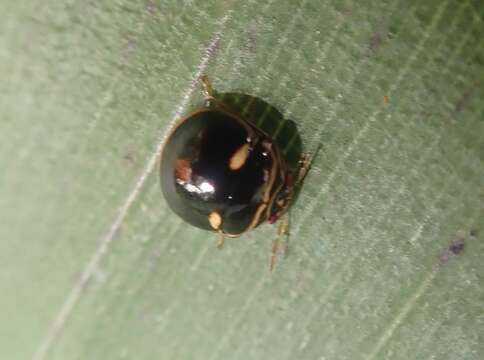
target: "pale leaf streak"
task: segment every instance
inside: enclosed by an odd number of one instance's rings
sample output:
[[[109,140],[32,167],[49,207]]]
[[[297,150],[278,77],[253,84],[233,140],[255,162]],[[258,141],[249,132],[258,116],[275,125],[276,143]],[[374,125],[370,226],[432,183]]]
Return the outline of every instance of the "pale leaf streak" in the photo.
[[[234,63],[231,69],[231,73],[235,73],[235,74],[239,75],[239,70],[242,65],[243,64],[239,61],[234,61]],[[264,7],[260,9],[260,14],[264,14],[272,5],[274,2],[274,0],[271,0],[266,2]],[[234,43],[235,42],[231,40],[228,46],[227,47],[226,52],[228,53],[230,49]],[[225,81],[226,83],[228,79],[225,79]],[[271,65],[270,63],[269,66]]]
[[[322,51],[322,55],[318,59],[321,63],[325,60],[329,52],[328,51],[334,43],[339,33],[343,26],[344,21],[340,20],[337,24],[328,37],[328,41],[325,41],[324,47]],[[300,99],[303,95],[302,91],[300,91],[294,95],[284,110],[284,118],[288,118],[292,113],[293,109],[298,105]],[[285,89],[286,82],[290,80],[290,76],[286,73],[281,81],[278,89]],[[313,38],[310,34],[303,39],[298,50],[303,48],[306,44],[309,41]],[[303,79],[299,79],[300,83],[304,84],[308,77],[313,76],[312,71],[306,71],[304,75]],[[284,125],[284,122],[281,122],[275,131],[274,136],[275,138]],[[294,56],[290,59],[291,63],[294,57]]]
[[[304,1],[298,8],[298,10],[296,14],[292,16],[292,20],[286,28],[281,37],[283,40],[279,40],[279,44],[275,51],[271,53],[271,58],[268,63],[268,65],[264,70],[266,74],[270,73],[276,60],[279,56],[279,54],[284,47],[283,45],[287,40],[287,36],[298,22],[295,20],[302,19],[301,14],[307,1]],[[319,61],[326,58],[329,49],[333,44],[336,38],[337,33],[339,32],[344,22],[342,20],[337,22],[337,25],[328,37],[328,41],[325,42],[325,47],[323,51],[323,55],[319,58]],[[302,49],[308,42],[314,38],[312,31],[308,31],[307,35],[303,38],[298,47],[292,49],[292,54],[298,54],[300,49]],[[274,90],[274,93],[281,89],[285,89],[285,86],[290,77],[285,73]],[[287,117],[288,111],[298,103],[300,97],[300,93],[295,95],[289,104],[285,112],[285,117]],[[281,122],[274,132],[273,136],[277,138],[278,132],[282,130],[285,122]],[[269,112],[263,112],[262,117],[257,120],[259,126],[265,119]],[[292,55],[288,61],[289,66],[296,57],[295,55]],[[310,73],[306,71],[304,79],[300,80],[302,84],[306,78]],[[253,87],[256,93],[261,89],[257,86]],[[259,75],[257,79],[263,81],[264,77],[261,75]],[[318,18],[313,22],[317,22]]]
[[[275,51],[271,53],[271,57],[266,68],[264,70],[264,74],[269,74],[274,66],[275,61],[279,58],[280,52],[285,48],[283,45],[287,40],[287,36],[291,33],[294,27],[297,23],[297,20],[302,18],[301,14],[307,1],[304,1],[298,8],[297,13],[292,17],[291,21],[283,33],[281,37],[283,40],[279,42],[278,46]],[[289,65],[297,57],[293,54],[298,54],[300,49],[304,47],[309,40],[313,39],[313,34],[309,30],[307,34],[302,40],[297,48],[293,48],[291,57],[288,61]],[[277,89],[272,89],[274,90],[285,89],[286,79],[290,77],[286,73],[283,80],[279,81]],[[339,31],[339,25],[342,25],[342,21],[339,21],[338,24],[329,39],[332,40],[327,45],[331,45],[334,40],[333,36]],[[267,111],[262,114],[262,117],[257,120],[259,126],[265,119],[268,114]],[[283,124],[281,121],[280,127],[275,130],[274,136],[276,136]],[[255,86],[253,90],[257,93],[260,89],[260,86]],[[264,77],[260,74],[258,79],[263,82]],[[324,57],[326,57],[327,51],[324,52]],[[276,94],[276,91],[272,92]]]
[[[180,218],[177,224],[165,235],[163,236],[164,240],[163,242],[157,250],[157,254],[163,254],[164,252],[171,243],[171,240],[181,226],[185,224]],[[163,324],[159,325],[157,331],[161,333],[165,328],[168,324],[167,320],[173,312],[175,307],[173,303],[165,307],[161,316],[163,319]],[[172,272],[173,274],[164,283],[164,288],[168,289],[172,288],[174,283],[176,279],[177,270],[175,268]],[[148,282],[146,280],[145,284]]]
[[[315,306],[313,310],[307,318],[307,321],[303,327],[303,328],[307,328],[318,312],[321,305],[330,294],[335,285],[339,284],[342,278],[344,277],[351,267],[355,258],[345,261],[345,266],[341,269],[338,270],[338,275],[333,278],[327,289],[318,301],[319,305]],[[430,145],[426,149],[418,161],[415,165],[414,171],[408,171],[412,175],[409,180],[413,178],[417,174],[421,174],[420,170],[426,163],[429,157],[437,148],[440,142],[444,132],[444,128],[441,128],[441,130]],[[375,224],[379,224],[386,219],[391,210],[405,192],[407,181],[401,183],[401,185],[397,191],[395,191],[394,195],[389,201],[383,216],[375,221]],[[414,243],[420,236],[425,224],[429,221],[428,215],[426,220],[420,224],[414,234],[409,241]],[[471,33],[467,33],[463,38],[460,44],[460,46],[455,53],[456,57],[458,57],[462,49],[467,42]],[[443,196],[442,192],[439,198]],[[374,246],[378,246],[377,242]],[[375,236],[371,235],[372,239]]]
[[[173,115],[173,119],[169,124],[157,144],[154,152],[149,159],[145,167],[125,201],[119,209],[116,217],[108,229],[107,233],[103,236],[98,247],[85,267],[79,279],[76,283],[58,312],[48,330],[39,347],[33,356],[33,360],[43,360],[56,339],[58,338],[74,308],[82,295],[86,287],[102,260],[109,250],[109,246],[122,225],[130,209],[138,198],[147,179],[153,171],[158,161],[166,136],[173,127],[180,116],[185,110],[192,94],[198,86],[198,78],[202,75],[215,52],[220,41],[223,29],[230,16],[226,15],[220,20],[220,30],[214,34],[203,56],[191,81],[190,85]]]
[[[434,205],[430,208],[422,221],[421,221],[412,235],[407,242],[414,244],[422,236],[423,230],[429,223],[430,219],[435,215],[437,209],[436,205],[448,191],[451,185],[446,185],[441,191],[434,202]],[[340,279],[345,276],[353,261],[349,261],[345,267],[338,272],[338,276],[330,284],[327,290],[320,299],[308,318],[309,321],[303,327],[307,328],[319,311],[320,307],[324,304],[324,300],[328,297],[336,285],[340,284]],[[402,311],[408,312],[416,301],[423,293],[433,279],[438,268],[435,265],[428,274],[424,278],[423,282],[417,289],[417,290],[409,299],[405,304]],[[399,321],[403,320],[403,317],[398,316]],[[456,181],[459,179],[455,176],[452,176]],[[392,199],[394,204],[396,199]],[[395,329],[392,329],[392,334]],[[386,338],[385,342],[389,340]],[[384,344],[378,345],[383,346]]]
[[[319,311],[320,307],[331,294],[336,285],[340,284],[341,278],[343,278],[352,264],[352,260],[346,261],[346,266],[338,271],[338,275],[332,280],[323,294],[318,299],[318,305],[314,307],[302,328],[307,328]],[[442,131],[436,136],[432,144],[428,146],[425,152],[419,160],[414,169],[419,169],[423,166],[430,155],[436,148],[443,134]],[[395,192],[395,196],[388,203],[387,210],[382,213],[388,214],[398,200],[405,192],[405,182],[403,182],[399,189]],[[416,234],[410,238],[416,241],[423,228],[423,224],[417,228]],[[461,47],[468,41],[469,34],[466,35],[461,43]],[[385,220],[386,216],[383,217],[375,221],[379,224],[380,222]],[[410,174],[415,174],[420,173],[419,171],[414,171]],[[460,51],[460,48],[456,53],[457,55]]]
[[[355,257],[345,260],[345,264],[342,268],[338,270],[336,275],[332,276],[332,280],[326,288],[323,294],[318,298],[317,303],[309,314],[302,328],[306,329],[315,319],[321,307],[332,293],[336,286],[341,284],[342,279],[346,276],[348,272],[354,264]],[[395,196],[391,198],[386,209],[383,213],[383,216],[375,220],[375,224],[379,224],[386,220],[388,213],[389,215],[395,204],[405,192],[406,187],[404,181],[399,189],[395,192]],[[426,152],[422,157],[415,169],[420,169],[420,167],[424,165],[426,160],[431,152],[435,149],[440,140],[441,134],[435,140],[433,144],[427,148]],[[416,233],[411,238],[415,242],[422,232],[423,224],[418,226]],[[410,174],[416,174],[420,171],[414,171]],[[373,245],[378,247],[378,242]],[[291,357],[287,357],[288,360]]]
[[[256,297],[266,282],[268,278],[268,274],[266,271],[263,276],[259,280],[254,287],[251,292],[247,297],[243,305],[240,309],[236,318],[231,321],[230,328],[226,332],[222,338],[218,341],[217,346],[214,352],[208,359],[212,360],[216,358],[219,352],[223,347],[227,341],[232,335],[234,331],[245,316],[246,313]]]
[[[297,20],[301,18],[301,14],[308,0],[304,0],[298,7],[297,12],[293,15],[290,23],[286,27],[284,31],[281,35],[280,40],[276,49],[272,53],[265,72],[267,73],[271,70],[276,59],[278,58],[280,51],[284,48],[283,44],[287,41],[287,37],[293,29],[297,22]],[[254,89],[255,93],[259,91],[259,87],[255,86]],[[263,80],[263,75],[258,75],[261,80]]]
[[[309,203],[305,208],[300,220],[294,230],[293,234],[297,234],[306,220],[313,212],[321,195],[325,194],[329,189],[329,188],[337,174],[343,169],[346,161],[353,152],[358,146],[361,140],[366,134],[381,112],[382,112],[383,108],[378,108],[371,116],[354,138],[352,142],[343,154],[339,159],[333,171],[329,174],[327,179],[321,188],[320,195],[311,199]],[[399,72],[396,79],[392,84],[388,92],[388,96],[391,96],[402,80],[404,79],[412,64],[423,50],[424,46],[430,35],[431,31],[435,28],[443,14],[449,2],[446,2],[441,5],[426,32],[416,47],[414,52],[410,55],[403,67]],[[320,132],[320,128],[314,133],[319,134]]]
[[[323,123],[319,125],[314,133],[314,139],[312,142],[317,144],[308,146],[310,153],[314,153],[319,146],[318,144],[320,136],[320,133],[324,130],[328,123],[335,119],[336,116],[332,116]],[[358,68],[353,71],[353,75],[350,81],[349,81],[342,87],[345,89],[350,89],[347,91],[351,91],[353,84],[356,80],[361,71],[361,68],[369,62],[369,56],[364,61],[360,61],[357,67]],[[291,116],[291,107],[297,105],[297,102],[302,95],[302,92],[298,92],[294,97],[284,114],[286,118],[287,117]],[[305,115],[298,120],[302,123],[306,123],[304,122],[313,115],[313,110],[312,112],[311,107],[307,107],[307,111]],[[395,8],[389,11],[390,14],[394,12],[398,7],[399,2],[397,0],[395,3]],[[341,101],[336,100],[335,102],[337,105],[341,105]],[[332,35],[330,41],[331,43],[335,40]],[[339,21],[339,25],[343,25],[343,21]],[[338,29],[333,35],[335,35],[340,30]],[[309,76],[310,71],[305,73]],[[376,76],[373,74],[372,78]],[[287,146],[290,147],[291,143]],[[339,108],[336,105],[335,108]]]
[[[312,153],[318,148],[319,139],[321,133],[325,128],[331,121],[335,120],[337,112],[332,110],[333,115],[325,120],[325,122],[319,125],[314,133],[314,137],[312,142],[317,144],[308,146]],[[370,57],[366,57],[363,61],[360,61],[357,67],[353,72],[353,77],[342,86],[347,92],[351,92],[354,83],[358,78],[361,73],[362,69],[369,61]],[[301,123],[305,123],[305,121],[313,115],[313,112],[309,106],[306,114],[302,118],[298,119]],[[335,104],[334,108],[337,109],[342,105],[340,100],[337,99],[334,103]],[[395,7],[388,12],[391,14],[397,9],[400,2],[396,0]],[[378,73],[376,70],[369,81],[371,83],[374,79]],[[295,95],[298,97],[302,96],[302,92]],[[414,6],[412,6],[408,12],[411,13]],[[291,114],[286,113],[287,117]],[[343,96],[341,99],[345,98]]]
[[[427,274],[422,281],[416,290],[404,305],[386,331],[382,335],[379,339],[376,345],[365,359],[370,360],[375,359],[379,352],[387,342],[392,336],[394,331],[401,323],[410,311],[412,310],[419,299],[425,292],[432,282],[438,272],[436,268],[432,268]]]
[[[414,347],[413,349],[413,353],[415,356],[415,358],[423,358],[421,355],[423,351],[423,349],[429,348],[433,348],[433,346],[429,346],[432,339],[436,333],[440,331],[445,321],[445,319],[441,319],[440,321],[434,323],[431,329],[426,329],[425,336],[426,337],[422,339],[418,342],[418,346]]]
[[[292,16],[290,21],[283,32],[279,37],[287,40],[287,35],[291,32],[297,21],[301,16],[302,11],[305,4],[308,0],[304,0],[298,7],[297,13]],[[271,57],[267,62],[266,68],[266,72],[272,69],[274,61],[277,59],[277,56],[281,50],[282,47],[280,43],[274,50]],[[274,2],[274,0],[271,0],[266,2],[265,6],[261,9],[260,13],[262,14],[266,12]],[[238,77],[239,64],[236,61],[230,72],[237,74]],[[257,79],[254,83],[256,82],[260,84],[264,79],[263,75],[259,75]],[[226,50],[228,50],[232,47],[233,43],[231,40]],[[257,85],[254,87],[255,93],[259,89]],[[226,83],[229,79],[225,79]]]
[[[374,346],[366,358],[368,360],[374,360],[376,357],[392,337],[395,331],[403,321],[411,310],[412,310],[419,299],[425,292],[431,284],[433,280],[440,270],[441,264],[437,262],[428,273],[416,290],[404,305],[393,320],[379,338]],[[424,227],[430,220],[430,215],[429,213],[418,227],[411,239],[408,241],[412,244],[416,242],[417,238],[421,236],[422,231]],[[475,217],[468,222],[467,227],[471,227],[474,222],[478,219],[479,213]],[[444,190],[439,197],[439,199],[447,192]],[[436,209],[435,204],[431,211],[435,213]]]
[[[356,255],[350,259],[346,259],[343,268],[338,269],[337,274],[332,276],[332,280],[327,287],[322,295],[318,299],[317,304],[310,313],[305,323],[302,328],[307,328],[315,318],[321,307],[332,293],[336,286],[341,284],[342,279],[346,276],[356,260]],[[405,192],[406,187],[405,182],[403,182],[399,189],[395,192],[395,196],[391,198],[386,209],[383,213],[383,216],[375,220],[375,224],[379,224],[387,219],[387,215],[391,213],[391,211],[400,198]],[[426,163],[425,161],[433,150],[437,147],[441,134],[436,139],[432,145],[427,148],[426,152],[414,169],[418,169]],[[425,222],[421,223],[417,228],[417,230],[411,238],[411,242],[415,242],[421,234],[424,226],[428,221],[429,217]],[[378,247],[379,241],[372,246]],[[414,174],[420,173],[415,171],[409,173]]]
[[[401,308],[393,320],[379,338],[375,345],[370,352],[365,358],[367,360],[374,360],[383,348],[392,337],[395,331],[401,324],[406,317],[414,308],[418,301],[430,286],[432,282],[438,273],[441,267],[437,262],[428,272],[418,287]],[[430,213],[419,227],[412,238],[420,237],[423,228],[430,218]],[[473,219],[469,221],[468,226],[472,225],[477,220],[478,216],[477,214]],[[430,211],[435,212],[437,208],[433,207]]]
[[[197,271],[200,265],[203,261],[209,249],[213,247],[213,244],[211,244],[207,246],[203,246],[201,250],[198,254],[190,269],[193,272]]]
[[[85,139],[83,143],[79,145],[80,150],[75,160],[84,158],[84,157],[90,135],[96,128],[98,124],[102,123],[99,119],[101,114],[112,99],[112,93],[120,81],[124,81],[124,77],[118,76],[111,80],[112,81],[109,87],[99,99],[99,103],[97,105],[97,110],[85,125],[85,132],[81,135]],[[20,147],[21,151],[17,152],[15,157],[11,157],[11,163],[17,165],[24,164],[27,157],[36,152],[38,145],[35,141],[31,141],[27,144]],[[45,127],[43,126],[38,126],[36,131],[32,132],[27,136],[24,135],[24,138],[32,138],[30,139],[40,138]],[[64,134],[62,140],[67,143],[74,138],[78,140],[80,134],[76,131],[72,131],[67,134]],[[142,33],[145,22],[140,20],[138,27],[135,31],[137,34]],[[15,169],[7,169],[6,174],[16,174]],[[59,107],[57,101],[53,101],[49,104],[53,107]],[[27,109],[32,108],[30,103],[25,103],[23,108]],[[76,196],[76,192],[70,192],[68,196]],[[33,97],[29,97],[29,102],[33,101]],[[48,218],[47,214],[43,214],[44,218]],[[52,211],[57,211],[58,209],[54,207]]]

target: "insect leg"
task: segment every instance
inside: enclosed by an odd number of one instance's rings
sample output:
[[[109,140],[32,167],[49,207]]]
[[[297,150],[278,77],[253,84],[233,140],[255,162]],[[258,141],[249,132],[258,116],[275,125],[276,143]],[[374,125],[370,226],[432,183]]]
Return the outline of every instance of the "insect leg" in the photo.
[[[218,232],[217,247],[218,249],[222,249],[224,245],[225,239],[225,237],[222,231],[220,231]]]
[[[277,255],[279,251],[279,248],[281,240],[283,236],[288,235],[289,223],[289,218],[287,213],[282,216],[282,217],[278,227],[276,240],[275,238],[272,243],[272,248],[270,260],[269,269],[271,273],[274,268],[276,260]]]

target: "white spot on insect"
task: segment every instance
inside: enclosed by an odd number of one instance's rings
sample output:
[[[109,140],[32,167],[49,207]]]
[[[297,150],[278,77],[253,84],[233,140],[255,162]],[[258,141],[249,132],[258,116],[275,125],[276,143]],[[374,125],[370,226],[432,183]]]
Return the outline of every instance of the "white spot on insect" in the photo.
[[[248,157],[249,153],[249,149],[250,145],[247,143],[237,149],[234,154],[230,157],[229,162],[229,168],[232,170],[237,170],[241,168],[245,163]]]
[[[208,199],[213,196],[214,192],[215,194],[215,189],[213,185],[206,181],[203,181],[198,184],[194,184],[187,182],[184,181],[180,179],[176,179],[176,182],[180,185],[187,191],[191,193],[199,194],[203,199]]]
[[[214,188],[210,183],[206,182],[202,182],[199,187],[202,192],[205,193],[213,193],[215,189]]]
[[[217,230],[219,229],[222,222],[222,218],[220,214],[218,212],[214,211],[208,215],[208,220],[210,224],[213,229]]]
[[[186,187],[184,188],[189,192],[193,193],[194,192],[198,192],[199,189],[194,185],[192,184],[187,184],[180,181],[177,181]]]

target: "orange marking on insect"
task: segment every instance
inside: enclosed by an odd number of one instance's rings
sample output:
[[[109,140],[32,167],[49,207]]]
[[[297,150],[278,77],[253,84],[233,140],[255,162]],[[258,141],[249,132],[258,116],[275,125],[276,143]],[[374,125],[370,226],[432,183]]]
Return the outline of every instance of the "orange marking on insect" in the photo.
[[[191,169],[189,161],[185,159],[177,159],[176,161],[175,168],[175,172],[176,178],[186,182],[190,179],[191,173]]]
[[[251,146],[247,143],[237,149],[234,154],[230,157],[229,162],[229,168],[232,170],[237,170],[241,168],[245,163],[248,157],[249,153],[249,146]]]
[[[208,220],[210,224],[213,229],[217,230],[219,229],[222,222],[222,218],[220,214],[218,212],[214,211],[208,215]]]

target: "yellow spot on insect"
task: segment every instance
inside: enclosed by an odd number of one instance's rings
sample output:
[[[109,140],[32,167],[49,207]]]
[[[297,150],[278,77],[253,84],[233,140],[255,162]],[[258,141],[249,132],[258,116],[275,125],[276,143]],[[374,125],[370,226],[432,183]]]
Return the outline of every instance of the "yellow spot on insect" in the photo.
[[[237,170],[241,168],[245,163],[249,154],[249,146],[248,142],[237,149],[234,154],[230,157],[229,162],[229,168],[232,170]]]
[[[208,215],[208,220],[210,224],[213,229],[217,230],[219,229],[222,222],[222,218],[220,214],[218,212],[214,211]]]

